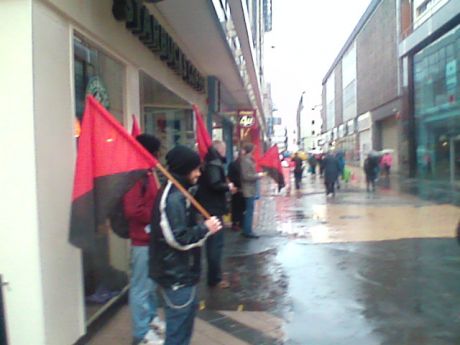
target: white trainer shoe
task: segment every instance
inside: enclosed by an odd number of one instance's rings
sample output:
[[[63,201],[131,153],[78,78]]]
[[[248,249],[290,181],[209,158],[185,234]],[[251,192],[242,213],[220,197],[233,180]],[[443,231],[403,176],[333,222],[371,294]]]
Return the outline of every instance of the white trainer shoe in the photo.
[[[150,326],[156,333],[160,335],[164,335],[166,327],[165,322],[160,319],[159,316],[157,316],[151,321]]]
[[[164,343],[164,339],[160,338],[160,336],[156,334],[154,330],[149,330],[146,335],[145,335],[143,340],[138,344],[141,345],[163,345]]]

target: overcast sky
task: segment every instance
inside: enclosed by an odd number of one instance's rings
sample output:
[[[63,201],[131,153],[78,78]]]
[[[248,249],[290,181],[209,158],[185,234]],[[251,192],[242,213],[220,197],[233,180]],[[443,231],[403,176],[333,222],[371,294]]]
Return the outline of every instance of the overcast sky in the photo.
[[[265,64],[266,80],[272,83],[272,98],[278,111],[274,116],[282,116],[284,124],[295,123],[296,110],[302,92],[305,91],[304,102],[305,107],[311,107],[321,102],[321,82],[328,70],[370,2],[369,0],[273,0],[273,31],[265,35]]]

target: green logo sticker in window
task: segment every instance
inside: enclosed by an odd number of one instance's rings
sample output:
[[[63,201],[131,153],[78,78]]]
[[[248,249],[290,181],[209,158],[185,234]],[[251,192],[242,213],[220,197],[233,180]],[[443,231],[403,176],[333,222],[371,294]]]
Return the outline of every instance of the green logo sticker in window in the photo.
[[[108,94],[107,90],[99,76],[94,76],[89,79],[86,89],[86,95],[90,94],[96,98],[106,109],[109,109],[110,105],[109,97]]]

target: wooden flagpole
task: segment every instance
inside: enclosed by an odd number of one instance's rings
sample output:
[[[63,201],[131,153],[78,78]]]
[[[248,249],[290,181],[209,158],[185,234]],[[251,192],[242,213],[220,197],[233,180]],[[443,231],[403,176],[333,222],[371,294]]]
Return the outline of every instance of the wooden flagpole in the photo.
[[[166,168],[165,168],[158,162],[154,169],[156,168],[156,169],[160,170],[162,174],[176,186],[179,190],[203,216],[207,219],[211,218],[211,216],[209,212],[189,193],[170,173]]]

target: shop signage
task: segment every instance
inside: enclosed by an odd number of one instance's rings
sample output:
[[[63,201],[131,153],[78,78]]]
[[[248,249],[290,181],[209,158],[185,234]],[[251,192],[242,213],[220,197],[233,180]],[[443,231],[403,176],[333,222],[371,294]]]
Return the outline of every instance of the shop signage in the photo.
[[[174,40],[171,37],[154,16],[149,13],[148,9],[137,0],[114,0],[112,10],[115,19],[119,21],[124,21],[127,29],[134,35],[151,51],[158,56],[188,84],[196,90],[200,92],[205,92],[205,79],[198,71],[194,65],[190,62]]]
[[[244,128],[248,128],[254,126],[255,124],[256,119],[255,116],[255,110],[240,110],[239,112],[238,110],[239,122],[239,126]]]
[[[94,96],[106,109],[110,109],[110,105],[109,96],[107,90],[99,76],[92,76],[88,82],[86,89],[86,94]]]

